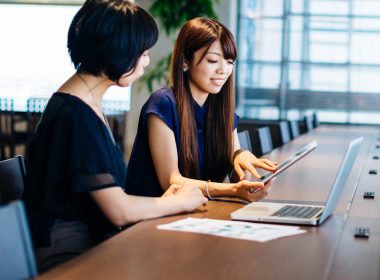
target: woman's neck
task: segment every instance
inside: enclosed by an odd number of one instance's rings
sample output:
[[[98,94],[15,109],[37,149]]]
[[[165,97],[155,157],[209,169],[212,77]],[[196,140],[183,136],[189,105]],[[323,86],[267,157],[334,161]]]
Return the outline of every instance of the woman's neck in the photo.
[[[80,73],[76,73],[68,79],[58,90],[60,92],[68,93],[72,95],[76,96],[85,101],[85,102],[90,104],[93,103],[101,104],[104,95],[107,90],[112,84],[109,80],[102,76],[98,77],[92,75]]]
[[[98,116],[106,125],[108,125],[107,121],[103,113],[102,103],[104,95],[108,88],[115,83],[104,77],[97,77],[92,75],[80,73],[76,73],[66,81],[57,91],[65,93],[75,96],[79,98],[89,106]]]
[[[191,88],[191,85],[190,88],[191,94],[193,98],[197,103],[200,107],[203,107],[210,93],[200,92]]]

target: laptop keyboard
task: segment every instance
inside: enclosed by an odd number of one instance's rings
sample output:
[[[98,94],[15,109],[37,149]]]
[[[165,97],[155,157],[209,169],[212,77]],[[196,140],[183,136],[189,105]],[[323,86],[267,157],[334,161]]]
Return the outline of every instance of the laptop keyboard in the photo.
[[[306,218],[310,218],[314,215],[320,210],[322,209],[322,207],[306,206],[285,205],[273,214],[270,216],[287,217]]]

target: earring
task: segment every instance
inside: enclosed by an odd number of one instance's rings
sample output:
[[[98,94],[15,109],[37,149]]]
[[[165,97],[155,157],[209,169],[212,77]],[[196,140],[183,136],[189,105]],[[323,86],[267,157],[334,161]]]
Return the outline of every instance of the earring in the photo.
[[[185,63],[183,67],[183,72],[186,72],[188,69],[188,67]]]

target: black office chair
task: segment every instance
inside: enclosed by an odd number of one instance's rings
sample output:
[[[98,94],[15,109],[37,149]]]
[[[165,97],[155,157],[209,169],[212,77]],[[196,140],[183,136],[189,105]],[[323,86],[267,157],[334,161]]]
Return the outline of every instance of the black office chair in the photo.
[[[49,100],[48,98],[44,98],[30,97],[27,101],[27,108],[28,128],[27,128],[29,139],[27,140],[30,140],[32,134],[36,128],[37,125]]]
[[[314,129],[313,116],[311,115],[305,115],[301,122],[300,129],[300,133],[306,133],[312,131]]]
[[[25,168],[24,160],[22,156],[18,156],[6,160],[0,161],[0,205],[9,203],[14,200],[20,199],[22,195],[24,190]]]
[[[289,142],[290,142],[291,139],[289,127],[287,121],[280,121],[270,126],[270,130],[273,144],[273,148],[276,148],[281,146]]]
[[[257,129],[259,140],[260,145],[262,154],[265,154],[270,152],[273,150],[273,146],[271,136],[269,127],[263,127],[258,129]]]
[[[23,204],[20,200],[5,206],[0,207],[0,279],[14,280],[25,279],[29,279],[36,276],[37,272],[35,258],[31,242],[30,234]]]
[[[15,149],[17,145],[26,145],[27,141],[27,133],[26,129],[23,131],[16,129],[17,124],[23,122],[27,122],[25,113],[24,115],[17,114],[14,110],[14,100],[10,98],[0,98],[0,137],[1,155],[1,159],[11,158],[15,156]],[[9,155],[5,152],[9,149]]]
[[[281,121],[280,123],[279,121],[279,126],[281,138],[282,144],[283,145],[289,142],[290,142],[291,139],[289,127],[287,121]]]
[[[263,155],[264,154],[271,152],[273,149],[273,145],[270,131],[269,127],[260,127],[255,130],[253,134],[253,137],[251,137],[252,143],[252,151],[255,156],[259,157]]]
[[[312,115],[313,121],[313,127],[315,128],[319,126],[320,124],[318,117],[318,115],[315,111]]]
[[[252,147],[250,138],[248,130],[243,130],[245,131],[238,132],[238,136],[241,148],[249,151],[252,152]]]
[[[291,138],[293,139],[297,138],[300,134],[300,126],[299,121],[295,120],[289,120],[288,122],[291,134]]]
[[[111,100],[106,100],[108,101],[103,101],[103,108],[111,129],[113,136],[115,140],[116,144],[123,153],[124,151],[124,144],[126,131],[125,127],[126,123],[128,103],[126,102],[115,101]]]

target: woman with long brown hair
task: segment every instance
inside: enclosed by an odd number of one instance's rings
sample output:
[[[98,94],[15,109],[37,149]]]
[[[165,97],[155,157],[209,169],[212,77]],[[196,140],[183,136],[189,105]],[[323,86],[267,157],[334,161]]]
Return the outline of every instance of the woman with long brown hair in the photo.
[[[236,130],[238,117],[234,112],[234,95],[233,74],[234,62],[237,56],[237,50],[233,36],[225,26],[214,20],[206,18],[195,18],[184,25],[177,38],[172,57],[169,86],[154,92],[142,109],[140,117],[138,130],[127,172],[127,192],[135,195],[160,196],[168,184],[189,182],[197,184],[207,198],[224,195],[235,196],[251,201],[260,198],[260,193],[256,193],[254,189],[261,189],[263,194],[266,191],[262,183],[244,180],[244,170],[247,170],[257,177],[261,177],[254,167],[276,171],[276,164],[264,159],[258,159],[248,151],[240,149]],[[233,166],[240,179],[238,183],[222,183]]]

